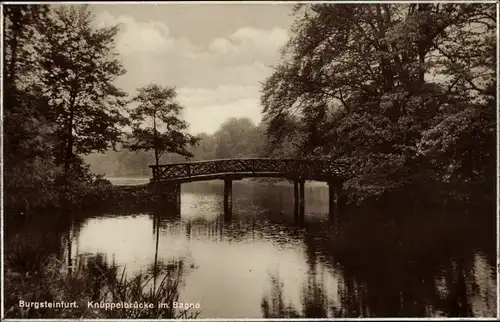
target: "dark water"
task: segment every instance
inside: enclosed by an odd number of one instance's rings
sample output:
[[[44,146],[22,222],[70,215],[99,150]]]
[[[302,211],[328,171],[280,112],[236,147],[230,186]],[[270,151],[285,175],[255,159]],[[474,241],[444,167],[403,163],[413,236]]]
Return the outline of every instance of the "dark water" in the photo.
[[[148,270],[154,265],[155,253],[159,264],[182,267],[181,301],[201,304],[201,318],[284,317],[432,317],[461,316],[496,317],[495,228],[479,219],[489,214],[456,215],[398,213],[376,219],[371,212],[363,216],[343,212],[340,222],[333,224],[328,221],[328,191],[324,185],[306,186],[306,208],[305,223],[295,223],[293,213],[293,192],[290,186],[268,186],[247,182],[235,183],[233,190],[233,215],[230,221],[224,221],[222,184],[214,183],[183,184],[181,216],[176,216],[166,210],[154,213],[115,214],[96,212],[74,222],[70,230],[61,232],[61,236],[70,236],[71,244],[61,241],[60,256],[77,267],[86,258],[100,254],[109,262],[125,267],[129,275]],[[158,247],[156,251],[156,237],[157,227],[159,232]],[[396,221],[386,218],[399,217]]]

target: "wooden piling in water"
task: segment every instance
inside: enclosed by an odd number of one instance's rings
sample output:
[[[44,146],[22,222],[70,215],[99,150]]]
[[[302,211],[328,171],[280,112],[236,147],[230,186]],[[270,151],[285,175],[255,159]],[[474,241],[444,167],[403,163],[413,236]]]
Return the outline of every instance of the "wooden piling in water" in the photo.
[[[336,218],[338,214],[338,195],[339,191],[338,190],[338,186],[337,182],[333,181],[329,182],[328,181],[329,193],[329,218],[332,219],[336,219]]]
[[[300,180],[299,183],[299,216],[302,220],[304,218],[305,214],[305,182],[304,180]]]
[[[180,216],[181,210],[181,185],[179,182],[175,187],[175,202],[176,216]]]
[[[224,182],[224,218],[229,220],[232,216],[232,180],[230,179],[225,179]]]
[[[297,218],[299,214],[299,184],[297,180],[295,180],[294,183],[294,214],[295,218]]]
[[[305,181],[302,179],[298,179],[294,181],[294,214],[296,219],[303,219],[305,215]]]

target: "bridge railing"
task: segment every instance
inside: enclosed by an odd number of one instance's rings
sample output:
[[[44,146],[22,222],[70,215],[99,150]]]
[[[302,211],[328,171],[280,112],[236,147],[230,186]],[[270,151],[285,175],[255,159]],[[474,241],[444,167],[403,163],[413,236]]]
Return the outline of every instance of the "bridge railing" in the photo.
[[[344,171],[344,166],[328,160],[308,160],[286,159],[246,158],[244,159],[227,159],[209,160],[188,162],[155,166],[156,165],[148,166],[152,168],[153,176],[153,181],[199,177],[204,176],[222,174],[282,174],[283,176],[311,178],[316,177],[325,177],[340,176]]]

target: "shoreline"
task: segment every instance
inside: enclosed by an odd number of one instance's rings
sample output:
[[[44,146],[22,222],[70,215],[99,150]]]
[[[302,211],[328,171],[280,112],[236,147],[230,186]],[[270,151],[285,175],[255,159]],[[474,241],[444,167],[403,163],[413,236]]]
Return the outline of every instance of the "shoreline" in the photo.
[[[135,186],[146,185],[149,183],[150,177],[104,177],[104,179],[110,181],[113,186]],[[246,179],[235,181],[235,183],[241,183],[246,184],[250,183],[255,184],[260,184],[282,186],[286,186],[292,184],[285,179],[263,178],[246,178]],[[310,187],[327,187],[327,183],[316,181],[310,180],[312,181],[306,181],[306,185]],[[187,182],[182,184],[192,184],[196,183],[211,184],[219,184],[223,181],[218,179],[216,180],[212,180],[192,182]]]

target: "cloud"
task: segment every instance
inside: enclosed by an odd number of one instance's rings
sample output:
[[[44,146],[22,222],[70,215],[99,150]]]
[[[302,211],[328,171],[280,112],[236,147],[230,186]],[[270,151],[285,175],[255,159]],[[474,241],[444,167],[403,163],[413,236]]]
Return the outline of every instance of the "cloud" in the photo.
[[[171,53],[184,53],[197,51],[199,48],[195,46],[188,40],[184,38],[177,38],[171,37],[169,28],[165,23],[156,21],[138,22],[133,18],[129,16],[121,16],[115,17],[105,10],[97,18],[97,24],[104,27],[118,25],[120,26],[120,31],[117,40],[117,50],[123,55],[132,55],[136,54],[145,55],[153,55]]]
[[[274,63],[278,50],[289,40],[288,32],[284,29],[276,27],[270,30],[264,30],[251,27],[243,27],[236,30],[229,38],[217,38],[211,41],[209,45],[209,49],[211,53],[223,59],[226,63],[230,62],[235,63],[243,61],[256,60],[265,63]]]
[[[259,102],[259,98],[243,98],[229,102],[220,104],[206,105],[199,109],[189,108],[184,111],[184,118],[189,122],[192,133],[203,133],[211,134],[218,130],[221,124],[230,117],[244,118],[245,117],[251,119],[257,125],[261,120]]]
[[[211,40],[207,49],[196,46],[186,38],[181,37],[177,38],[172,36],[166,23],[157,21],[139,22],[129,16],[114,16],[105,10],[97,18],[97,26],[107,26],[120,25],[120,31],[117,41],[117,48],[123,55],[138,54],[168,54],[179,53],[183,55],[187,54],[188,58],[199,58],[203,59],[212,58],[222,58],[227,63],[231,61],[260,61],[264,63],[276,57],[277,52],[289,39],[286,29],[275,27],[269,30],[260,29],[248,26],[239,28],[227,38],[221,37]]]
[[[259,86],[230,85],[219,85],[216,89],[198,88],[182,88],[178,89],[178,99],[187,106],[194,108],[199,108],[207,105],[222,104],[226,104],[241,99],[253,99],[259,95]]]
[[[179,100],[186,108],[184,117],[191,125],[192,132],[214,132],[225,119],[232,117],[248,117],[255,122],[260,122],[260,83],[272,72],[269,66],[275,64],[279,57],[278,49],[288,41],[288,33],[284,28],[261,29],[247,26],[243,26],[235,30],[228,36],[209,39],[204,47],[196,46],[187,38],[173,36],[166,22],[154,21],[140,22],[129,16],[115,16],[108,12],[103,12],[97,18],[97,23],[102,26],[120,25],[120,31],[117,37],[117,49],[128,72],[119,79],[118,85],[133,95],[138,87],[152,83],[178,87]]]
[[[261,110],[259,102],[259,86],[221,85],[214,89],[200,88],[182,88],[178,89],[178,99],[181,104],[186,107],[184,114],[184,118],[191,124],[190,128],[193,133],[197,133],[204,132],[209,134],[215,132],[226,119],[230,117],[248,117],[257,125],[261,119]]]

